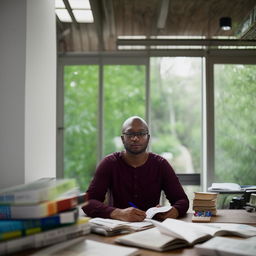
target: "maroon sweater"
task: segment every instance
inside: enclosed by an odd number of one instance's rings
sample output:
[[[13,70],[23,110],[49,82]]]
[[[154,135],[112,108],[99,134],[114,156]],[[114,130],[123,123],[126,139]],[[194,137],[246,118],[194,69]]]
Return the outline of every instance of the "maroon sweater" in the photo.
[[[125,208],[130,207],[129,202],[133,203],[140,209],[144,211],[151,207],[155,207],[159,202],[162,189],[171,205],[175,207],[178,211],[180,216],[184,215],[188,209],[189,205],[188,199],[181,185],[170,164],[162,157],[153,153],[149,153],[149,156],[146,162],[141,166],[135,168],[129,165],[122,159],[121,152],[116,152],[104,158],[97,168],[94,178],[91,183],[87,192],[88,194],[89,202],[83,209],[86,214],[91,217],[98,217],[109,218],[112,211],[116,208]],[[109,191],[111,195],[112,206],[103,203],[107,191]]]

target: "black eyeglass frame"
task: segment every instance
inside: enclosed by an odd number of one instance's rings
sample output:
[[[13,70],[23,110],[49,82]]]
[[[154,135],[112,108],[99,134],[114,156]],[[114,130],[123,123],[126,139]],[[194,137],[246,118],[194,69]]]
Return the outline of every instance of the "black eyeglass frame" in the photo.
[[[124,135],[128,137],[129,138],[135,137],[135,136],[139,138],[141,138],[147,135],[149,135],[149,134],[148,130],[147,132],[123,132],[122,135]]]

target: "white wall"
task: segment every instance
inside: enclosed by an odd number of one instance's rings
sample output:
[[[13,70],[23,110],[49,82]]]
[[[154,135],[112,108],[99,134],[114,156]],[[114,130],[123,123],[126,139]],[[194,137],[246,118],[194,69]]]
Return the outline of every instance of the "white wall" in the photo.
[[[0,17],[1,36],[0,39],[0,188],[6,187],[23,183],[45,176],[56,176],[55,158],[56,138],[55,140],[56,126],[56,42],[54,6],[54,1],[50,0],[1,0]]]
[[[55,12],[55,1],[51,0],[27,0],[27,20],[26,53],[26,77],[25,120],[25,180],[28,181],[34,180],[43,176],[56,176],[56,86],[56,35]]]

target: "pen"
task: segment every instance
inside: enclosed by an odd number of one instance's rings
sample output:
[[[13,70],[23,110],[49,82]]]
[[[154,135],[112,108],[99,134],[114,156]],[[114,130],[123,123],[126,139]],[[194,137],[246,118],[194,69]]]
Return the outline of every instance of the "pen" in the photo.
[[[139,208],[131,202],[128,202],[129,205],[135,208]]]

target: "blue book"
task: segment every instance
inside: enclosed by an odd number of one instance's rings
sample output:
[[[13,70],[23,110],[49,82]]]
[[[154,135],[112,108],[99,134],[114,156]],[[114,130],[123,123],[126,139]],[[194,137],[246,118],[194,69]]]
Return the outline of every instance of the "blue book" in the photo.
[[[71,210],[63,212],[60,213],[52,216],[39,219],[14,220],[0,220],[0,241],[2,240],[6,240],[17,237],[29,235],[41,232],[42,231],[47,230],[65,225],[73,224],[77,221],[78,217],[78,209],[76,208]]]

